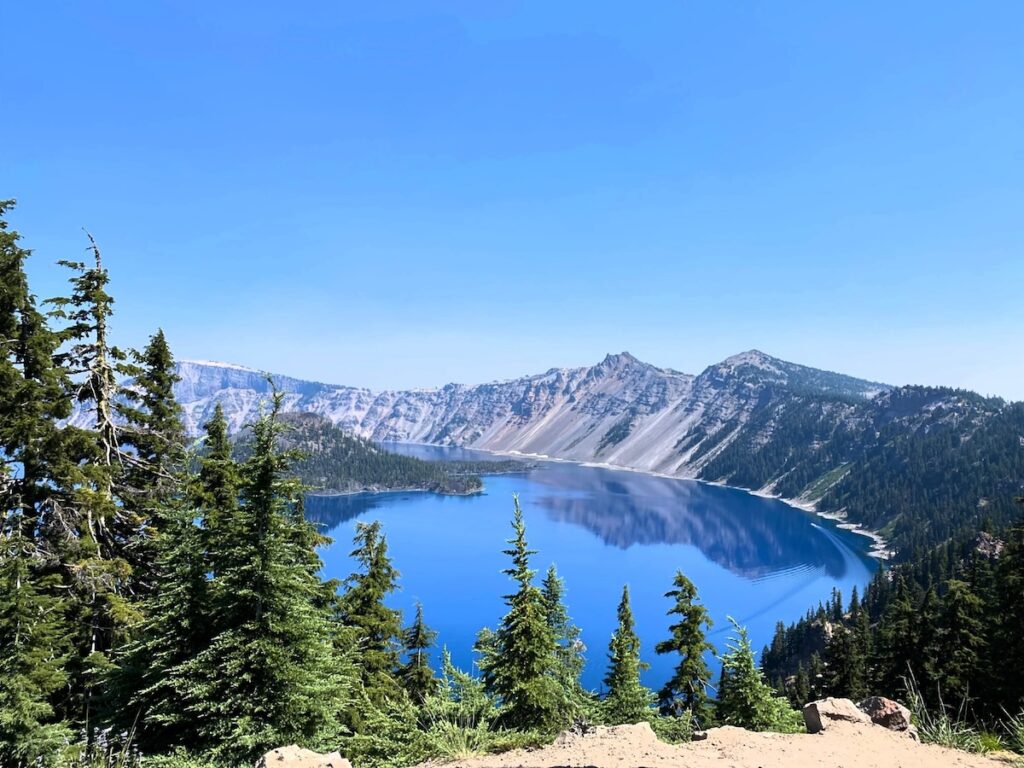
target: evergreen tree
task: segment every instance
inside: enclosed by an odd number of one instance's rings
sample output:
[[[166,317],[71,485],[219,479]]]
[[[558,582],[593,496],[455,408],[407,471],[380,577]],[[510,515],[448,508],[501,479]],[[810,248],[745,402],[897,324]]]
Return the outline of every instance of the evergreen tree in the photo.
[[[437,633],[425,624],[422,605],[417,602],[415,619],[412,625],[405,630],[403,638],[403,646],[408,658],[400,670],[399,677],[406,691],[414,702],[420,705],[437,690],[438,683],[430,664],[429,651],[436,639]]]
[[[78,458],[67,440],[70,432],[59,428],[57,422],[71,415],[70,384],[64,370],[53,362],[61,339],[48,326],[45,316],[37,309],[35,297],[31,294],[24,268],[30,252],[20,246],[20,235],[8,227],[5,216],[14,201],[0,201],[0,453],[8,467],[19,467],[21,471],[6,474],[0,483],[0,503],[5,514],[17,514],[27,538],[44,537],[44,549],[52,557],[57,549],[54,545],[55,532],[63,527],[62,510],[69,505],[68,490],[77,469]]]
[[[197,500],[203,510],[204,538],[210,561],[210,569],[215,573],[222,571],[221,554],[229,552],[233,526],[237,525],[238,505],[241,480],[238,464],[234,461],[227,423],[221,404],[217,403],[212,417],[204,426],[204,450],[199,463],[199,474],[196,490]]]
[[[996,632],[996,641],[998,648],[1000,675],[999,686],[1001,705],[1006,711],[1013,713],[1024,711],[1024,613],[1021,609],[1021,597],[1024,593],[1024,517],[1020,517],[1010,532],[998,567],[999,585],[997,594],[999,623]]]
[[[400,696],[402,688],[397,676],[402,642],[402,621],[400,612],[387,606],[385,599],[397,589],[398,572],[392,564],[388,554],[386,538],[383,534],[379,520],[371,523],[357,523],[354,541],[355,548],[349,555],[359,563],[361,570],[352,574],[345,582],[345,589],[339,600],[339,613],[342,624],[352,630],[363,688],[370,702],[381,709]]]
[[[806,667],[801,663],[798,668],[790,701],[793,706],[797,708],[801,708],[812,700],[811,695],[811,687],[810,676]]]
[[[483,635],[476,646],[482,657],[480,664],[487,691],[498,699],[501,705],[500,720],[506,727],[550,731],[564,725],[563,699],[556,676],[557,652],[555,635],[548,623],[542,593],[533,583],[535,571],[530,568],[530,556],[536,553],[528,547],[524,522],[518,496],[514,496],[513,538],[507,541],[512,546],[503,552],[512,559],[512,566],[504,571],[516,584],[516,591],[504,597],[508,610],[496,632]]]
[[[711,674],[704,658],[704,653],[715,650],[705,637],[705,629],[711,627],[713,623],[705,606],[699,604],[696,587],[681,571],[677,571],[674,580],[674,588],[664,595],[674,600],[674,606],[668,611],[668,616],[678,616],[679,620],[669,627],[671,638],[658,643],[655,650],[660,654],[676,653],[681,657],[673,675],[659,693],[659,704],[663,714],[679,716],[688,711],[700,724],[706,723],[709,715],[707,689]]]
[[[182,667],[182,678],[189,680],[187,711],[198,731],[199,743],[224,760],[247,761],[271,747],[295,742],[311,747],[328,746],[340,732],[336,714],[348,705],[346,682],[339,673],[331,644],[330,614],[323,602],[323,585],[308,569],[309,552],[299,551],[298,542],[309,538],[293,530],[296,525],[309,526],[289,512],[303,491],[295,481],[287,479],[288,459],[275,448],[280,430],[278,419],[282,398],[275,393],[272,410],[253,426],[253,454],[243,465],[240,508],[225,531],[217,570],[212,573],[210,623],[212,638],[206,648]]]
[[[202,509],[187,495],[161,514],[165,525],[155,540],[154,570],[159,576],[158,584],[143,604],[144,619],[137,631],[138,637],[124,650],[122,667],[116,678],[122,690],[120,698],[125,702],[120,724],[127,730],[134,725],[137,743],[146,751],[158,751],[177,746],[190,746],[198,740],[197,724],[188,713],[191,668],[187,664],[206,648],[210,639],[209,627],[215,617],[211,615],[208,570],[201,530],[196,523]]]
[[[722,658],[722,668],[715,711],[719,722],[758,731],[779,730],[788,732],[797,730],[799,716],[784,699],[777,697],[765,680],[761,671],[755,662],[753,652],[746,629],[730,618],[736,632],[729,645],[729,650]]]
[[[161,514],[170,499],[180,488],[185,459],[185,436],[181,418],[182,410],[175,398],[173,387],[179,379],[175,371],[174,360],[162,330],[158,330],[141,353],[133,352],[134,364],[123,368],[132,376],[131,385],[123,390],[123,400],[117,407],[125,423],[119,434],[122,450],[130,450],[132,461],[127,464],[121,493],[126,503],[143,522],[147,534],[146,545],[159,532],[163,524]],[[137,592],[151,589],[152,574],[146,572],[154,554],[148,545],[138,550],[135,579]]]
[[[624,586],[622,597],[617,610],[618,626],[609,644],[609,666],[604,682],[608,689],[603,704],[604,721],[612,725],[636,723],[650,720],[654,714],[653,706],[654,694],[641,683],[640,673],[649,666],[641,660],[639,638],[636,633],[629,598],[628,586]]]
[[[938,682],[944,697],[950,703],[966,703],[978,692],[973,684],[978,678],[980,663],[985,651],[986,641],[984,635],[984,607],[981,601],[972,591],[968,583],[955,579],[947,582],[936,634]]]
[[[51,748],[67,735],[63,716],[72,708],[66,698],[64,658],[72,628],[65,618],[65,584],[61,584],[58,558],[68,545],[67,530],[74,530],[77,518],[70,514],[74,481],[79,475],[80,455],[73,430],[60,429],[57,422],[71,415],[68,377],[54,360],[60,341],[37,306],[25,273],[25,263],[31,252],[21,247],[19,233],[10,229],[5,218],[14,201],[0,201],[0,690],[0,764],[15,765],[54,757]]]
[[[71,593],[71,626],[75,628],[68,707],[74,720],[86,728],[86,749],[91,752],[107,677],[113,670],[110,655],[126,637],[128,629],[141,618],[132,596],[133,554],[145,545],[144,519],[121,503],[123,468],[135,462],[132,454],[122,451],[115,414],[118,391],[116,379],[125,355],[108,341],[108,323],[113,311],[113,300],[107,291],[109,279],[96,244],[90,235],[90,249],[95,263],[60,261],[72,271],[70,296],[48,300],[55,308],[51,316],[66,323],[57,336],[64,345],[54,358],[68,374],[69,396],[93,414],[93,430],[65,427],[65,441],[77,458],[75,474],[67,479],[72,495],[55,530],[54,549],[64,571],[64,580]]]
[[[924,639],[921,633],[921,615],[912,601],[905,580],[898,578],[893,597],[880,621],[875,656],[875,665],[877,672],[876,686],[885,694],[895,696],[905,691],[905,681],[911,672],[920,680],[922,675],[921,652]]]
[[[862,652],[863,648],[860,638],[854,629],[841,624],[833,628],[833,634],[826,647],[826,666],[829,672],[827,688],[831,695],[859,701],[867,695],[867,683],[866,678],[867,662]]]
[[[64,664],[67,647],[61,602],[40,579],[34,546],[24,535],[20,515],[14,514],[0,519],[0,765],[16,768],[53,764],[70,737],[70,728],[56,717],[51,702],[52,695],[67,682]]]
[[[556,664],[555,675],[565,701],[565,707],[570,718],[576,715],[583,703],[586,694],[581,683],[581,677],[585,664],[583,653],[584,649],[580,628],[573,624],[564,603],[565,581],[558,576],[556,568],[553,563],[549,568],[541,584],[541,592],[547,623],[556,640]]]

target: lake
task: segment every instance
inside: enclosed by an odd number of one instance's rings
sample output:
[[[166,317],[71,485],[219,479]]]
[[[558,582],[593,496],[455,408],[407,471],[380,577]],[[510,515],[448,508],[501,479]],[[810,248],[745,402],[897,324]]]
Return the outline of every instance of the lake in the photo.
[[[708,638],[722,650],[731,631],[728,615],[748,627],[756,651],[771,640],[776,622],[796,620],[838,587],[847,599],[853,587],[864,588],[879,563],[868,555],[869,540],[785,503],[718,486],[562,462],[545,462],[520,474],[485,477],[485,492],[475,496],[455,497],[416,492],[309,497],[306,511],[335,541],[321,551],[325,576],[342,579],[354,570],[349,554],[356,521],[381,520],[394,564],[401,574],[401,589],[391,602],[410,619],[415,602],[422,602],[427,623],[439,632],[439,644],[447,645],[457,665],[468,670],[473,662],[472,646],[477,632],[484,626],[495,627],[505,611],[502,599],[513,583],[501,572],[510,562],[502,552],[511,533],[512,494],[519,493],[539,580],[552,562],[567,585],[566,603],[574,622],[582,628],[587,651],[586,686],[600,689],[623,583],[628,584],[645,662],[651,665],[643,681],[657,690],[668,677],[677,659],[654,654],[654,644],[667,637],[669,600],[664,597],[677,569],[692,579],[715,622]],[[495,458],[489,454],[430,446],[388,445],[388,449],[430,459]]]

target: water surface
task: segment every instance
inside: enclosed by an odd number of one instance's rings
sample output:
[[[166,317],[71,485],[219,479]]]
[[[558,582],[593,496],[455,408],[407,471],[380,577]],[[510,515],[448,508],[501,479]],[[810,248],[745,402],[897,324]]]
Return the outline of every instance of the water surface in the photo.
[[[381,520],[393,560],[401,575],[401,589],[392,602],[410,617],[416,600],[423,603],[427,622],[438,632],[459,666],[471,667],[473,639],[481,626],[495,627],[504,611],[502,598],[513,586],[501,571],[509,565],[502,552],[511,533],[512,493],[520,495],[539,579],[552,561],[567,584],[567,604],[573,620],[582,628],[588,661],[584,680],[589,687],[600,688],[622,585],[629,584],[644,660],[651,665],[644,682],[657,689],[670,674],[675,659],[654,654],[654,645],[667,636],[669,600],[664,597],[676,570],[681,570],[695,583],[714,620],[710,641],[722,649],[730,631],[727,615],[747,626],[757,651],[770,640],[777,621],[794,621],[838,587],[845,595],[867,583],[878,563],[867,555],[870,541],[809,513],[737,490],[625,471],[547,461],[522,474],[486,477],[483,494],[460,498],[413,492],[309,498],[306,510],[336,541],[322,552],[326,577],[344,578],[354,567],[348,555],[356,520]],[[424,446],[389,445],[389,449],[429,458],[482,458],[477,452]]]

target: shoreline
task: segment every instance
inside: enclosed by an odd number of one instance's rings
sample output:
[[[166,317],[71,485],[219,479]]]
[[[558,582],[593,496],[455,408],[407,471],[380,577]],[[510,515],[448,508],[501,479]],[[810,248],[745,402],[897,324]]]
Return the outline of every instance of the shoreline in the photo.
[[[526,453],[514,450],[503,451],[475,448],[466,449],[501,456],[508,456],[543,461],[575,464],[581,466],[631,472],[667,479],[693,482],[740,491],[761,498],[779,501],[798,510],[812,514],[835,523],[837,528],[862,536],[870,540],[871,544],[867,552],[868,556],[883,562],[889,560],[894,554],[883,536],[878,532],[864,527],[856,523],[848,522],[843,512],[827,512],[818,509],[816,502],[785,498],[780,495],[770,493],[762,489],[750,489],[721,482],[681,476],[604,462],[565,459],[542,454]],[[435,447],[452,447],[421,443],[413,443]]]
[[[780,495],[772,494],[762,489],[751,489],[720,482],[691,477],[686,477],[660,472],[604,462],[560,458],[545,454],[529,453],[516,450],[500,450],[480,448],[468,448],[461,446],[450,446],[414,441],[394,441],[403,444],[437,448],[456,448],[496,456],[503,456],[544,462],[573,464],[580,466],[630,472],[666,479],[681,481],[689,481],[739,491],[761,498],[779,501],[795,509],[812,514],[835,523],[837,528],[862,536],[870,540],[871,544],[866,555],[882,562],[888,561],[894,554],[884,537],[878,532],[864,527],[856,523],[847,522],[845,514],[841,512],[827,512],[818,509],[816,502],[785,498]]]

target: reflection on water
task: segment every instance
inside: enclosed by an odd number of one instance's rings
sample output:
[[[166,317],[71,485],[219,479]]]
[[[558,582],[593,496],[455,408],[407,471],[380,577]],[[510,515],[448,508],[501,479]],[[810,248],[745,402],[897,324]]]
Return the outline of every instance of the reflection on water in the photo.
[[[578,525],[598,536],[607,545],[621,548],[657,544],[691,545],[699,549],[706,558],[746,578],[761,578],[774,572],[800,568],[820,568],[831,577],[842,578],[848,563],[841,548],[814,523],[814,516],[777,501],[760,498],[743,491],[625,471],[555,462],[546,462],[521,474],[525,485],[536,486],[530,502],[544,509],[552,520]],[[357,494],[327,497],[311,496],[307,502],[307,514],[328,530],[411,494],[400,492],[396,494]],[[463,449],[447,449],[430,446],[392,446],[428,459],[442,457],[478,460],[490,455]],[[455,502],[473,503],[473,497],[452,497]]]

